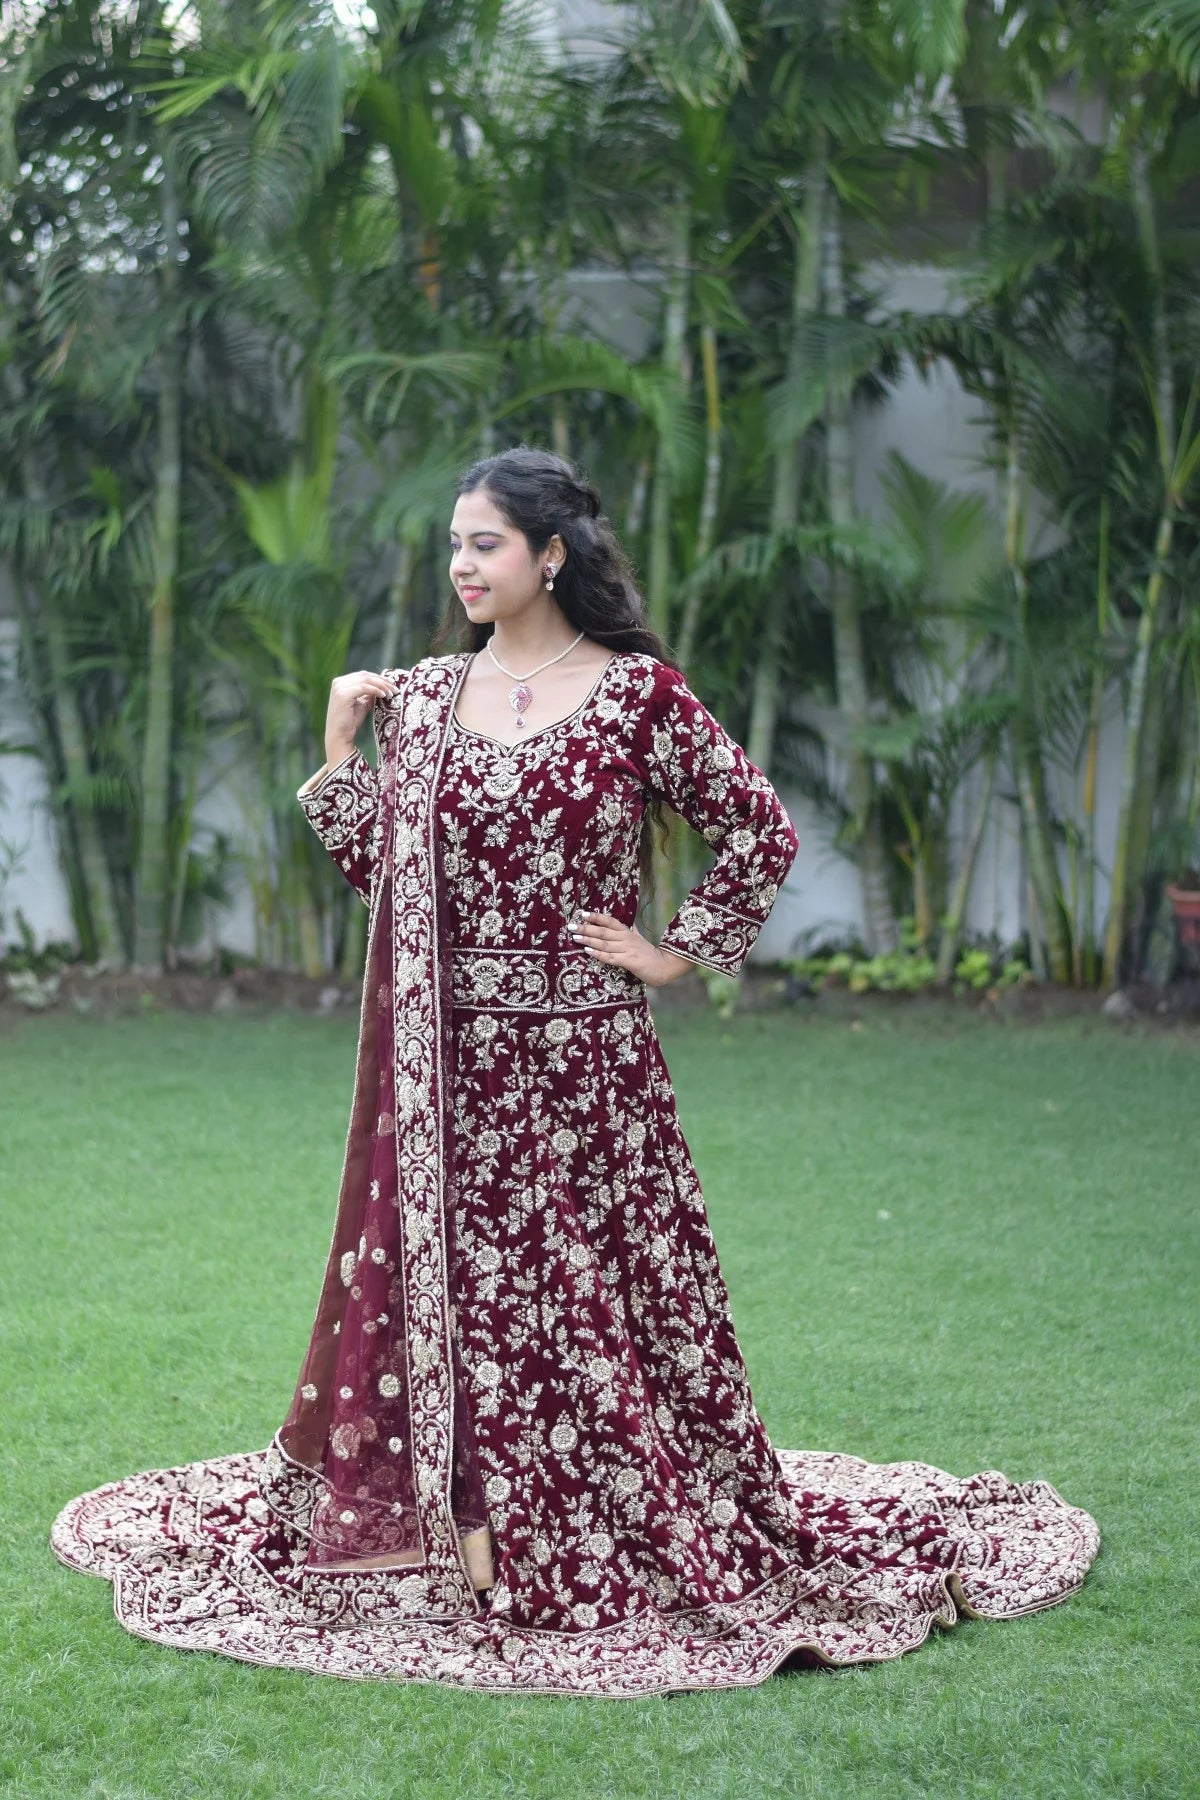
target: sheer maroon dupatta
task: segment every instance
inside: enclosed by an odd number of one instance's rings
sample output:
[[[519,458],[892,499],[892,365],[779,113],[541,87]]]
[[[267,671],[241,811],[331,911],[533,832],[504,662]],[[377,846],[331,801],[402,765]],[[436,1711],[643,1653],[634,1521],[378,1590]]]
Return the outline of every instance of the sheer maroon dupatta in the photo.
[[[453,1078],[450,1024],[450,953],[434,799],[454,702],[465,664],[455,657],[420,664],[401,676],[401,693],[377,708],[378,772],[360,759],[325,777],[314,793],[335,809],[356,772],[379,792],[370,835],[369,925],[354,1093],[333,1238],[313,1330],[289,1414],[272,1443],[261,1489],[270,1520],[258,1556],[260,1568],[285,1583],[313,1622],[476,1615],[481,1609],[458,1538],[487,1523],[450,1303],[454,1247]],[[321,831],[321,808],[307,804],[309,819]]]

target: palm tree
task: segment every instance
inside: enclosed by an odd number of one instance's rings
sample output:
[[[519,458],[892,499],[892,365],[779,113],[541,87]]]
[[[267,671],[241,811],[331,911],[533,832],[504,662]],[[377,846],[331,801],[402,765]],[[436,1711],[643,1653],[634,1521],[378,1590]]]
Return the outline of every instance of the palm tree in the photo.
[[[17,211],[48,219],[52,194],[58,195],[52,245],[43,254],[38,326],[50,356],[22,397],[32,405],[36,390],[58,382],[127,410],[135,405],[135,382],[146,378],[155,391],[157,441],[153,463],[155,527],[153,569],[146,588],[148,635],[145,647],[146,720],[140,776],[139,848],[131,949],[138,966],[161,967],[170,883],[167,835],[170,805],[174,603],[178,555],[183,321],[179,251],[180,203],[169,143],[149,130],[136,84],[139,60],[162,20],[154,4],[111,17],[91,0],[44,7],[27,33],[19,23],[11,41],[8,164],[21,172],[13,199]],[[83,739],[74,704],[61,692],[67,674],[60,632],[49,626],[56,718],[81,816],[80,829],[90,931],[102,956],[120,955],[112,895],[87,810]],[[133,254],[160,286],[150,330],[120,337],[115,353],[96,328],[110,327],[115,313],[90,269],[105,269],[103,280],[113,284]],[[118,157],[120,200],[109,200]]]

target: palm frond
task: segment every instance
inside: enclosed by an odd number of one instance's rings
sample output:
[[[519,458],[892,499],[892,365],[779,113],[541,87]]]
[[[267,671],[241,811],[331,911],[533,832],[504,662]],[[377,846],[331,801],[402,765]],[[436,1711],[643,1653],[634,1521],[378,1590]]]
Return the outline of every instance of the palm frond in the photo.
[[[285,658],[285,640],[281,628],[290,623],[308,628],[327,627],[343,603],[336,576],[327,567],[300,560],[284,562],[259,561],[236,570],[219,585],[217,596],[221,609],[230,615],[240,617],[279,661]]]
[[[404,354],[399,352],[365,351],[333,358],[327,369],[331,379],[344,384],[349,392],[361,392],[364,421],[373,426],[391,429],[400,421],[416,387],[461,400],[481,393],[496,380],[501,364],[500,353],[487,349]]]
[[[908,51],[919,74],[931,81],[957,67],[966,48],[966,0],[888,0],[885,13],[893,29]]]
[[[725,0],[657,0],[639,7],[639,30],[635,49],[652,68],[658,81],[692,108],[705,108],[717,104],[748,77],[746,53],[737,24]]]
[[[1129,27],[1146,33],[1162,35],[1174,66],[1181,80],[1193,88],[1200,84],[1200,0],[1125,0],[1124,15]]]
[[[634,366],[625,355],[596,340],[563,334],[553,337],[534,337],[509,345],[506,358],[516,391],[490,413],[496,421],[522,411],[536,400],[563,393],[589,391],[617,396],[630,402],[651,421],[673,469],[680,469],[699,453],[703,432],[672,376],[659,369]]]
[[[681,587],[681,593],[703,592],[733,581],[760,584],[775,578],[782,565],[808,557],[871,574],[886,586],[900,586],[917,578],[918,563],[901,540],[887,529],[864,519],[844,528],[825,524],[746,534],[725,542],[693,570]]]

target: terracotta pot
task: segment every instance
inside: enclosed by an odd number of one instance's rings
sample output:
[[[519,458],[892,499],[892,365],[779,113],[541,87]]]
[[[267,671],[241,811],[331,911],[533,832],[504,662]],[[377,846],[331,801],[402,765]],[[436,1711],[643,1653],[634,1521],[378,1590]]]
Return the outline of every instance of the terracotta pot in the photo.
[[[1171,903],[1176,917],[1181,941],[1189,947],[1200,947],[1200,889],[1186,889],[1168,883],[1166,890],[1167,896]]]

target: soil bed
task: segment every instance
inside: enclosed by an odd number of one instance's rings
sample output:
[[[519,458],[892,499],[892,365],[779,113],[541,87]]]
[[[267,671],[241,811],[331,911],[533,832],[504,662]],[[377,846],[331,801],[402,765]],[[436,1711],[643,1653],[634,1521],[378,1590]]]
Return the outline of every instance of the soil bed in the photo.
[[[47,977],[0,973],[0,1023],[38,1011],[72,1011],[104,1017],[126,1016],[150,1010],[244,1014],[283,1012],[341,1016],[359,1010],[362,984],[324,976],[313,978],[287,970],[247,967],[224,973],[195,968],[153,975],[103,970],[80,963],[60,965]],[[1107,1002],[1099,993],[1028,984],[982,993],[953,994],[934,989],[913,993],[853,992],[832,983],[817,994],[777,968],[749,966],[735,989],[720,979],[713,984],[719,998],[728,986],[737,1012],[795,1011],[797,1015],[853,1020],[884,1016],[958,1013],[1030,1023],[1094,1016],[1119,1024],[1200,1027],[1200,978],[1182,979],[1163,989],[1135,983]],[[651,991],[654,1012],[704,1010],[710,1003],[700,973]]]

